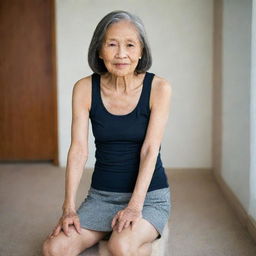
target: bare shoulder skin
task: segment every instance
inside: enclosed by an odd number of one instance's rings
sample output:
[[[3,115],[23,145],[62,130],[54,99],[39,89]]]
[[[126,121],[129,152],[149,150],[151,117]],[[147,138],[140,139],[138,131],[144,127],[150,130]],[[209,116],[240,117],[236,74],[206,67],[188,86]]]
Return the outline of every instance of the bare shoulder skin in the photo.
[[[166,92],[169,93],[171,92],[167,92],[172,90],[170,82],[164,78],[160,77],[156,75],[155,75],[153,79],[151,88],[150,105],[150,109],[152,109],[153,102],[157,101],[158,96],[159,97],[162,97]]]

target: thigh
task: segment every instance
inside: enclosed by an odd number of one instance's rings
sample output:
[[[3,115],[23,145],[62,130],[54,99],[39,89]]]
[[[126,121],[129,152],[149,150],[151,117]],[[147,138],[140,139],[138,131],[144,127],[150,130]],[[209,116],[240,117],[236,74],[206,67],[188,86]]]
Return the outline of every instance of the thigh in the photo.
[[[70,235],[69,237],[65,235],[63,231],[62,231],[55,237],[51,238],[47,238],[44,245],[46,247],[51,251],[57,252],[59,256],[60,255],[77,255],[83,251],[87,248],[91,247],[104,237],[107,233],[108,232],[95,231],[82,228],[81,229],[81,234],[77,233],[77,232],[73,225],[69,227],[70,229]]]
[[[115,240],[124,240],[132,246],[139,247],[143,244],[152,242],[157,238],[159,234],[155,227],[145,219],[141,218],[136,224],[133,229],[131,229],[131,225],[127,228],[123,229],[120,233],[114,230],[113,231],[109,240],[110,243]]]

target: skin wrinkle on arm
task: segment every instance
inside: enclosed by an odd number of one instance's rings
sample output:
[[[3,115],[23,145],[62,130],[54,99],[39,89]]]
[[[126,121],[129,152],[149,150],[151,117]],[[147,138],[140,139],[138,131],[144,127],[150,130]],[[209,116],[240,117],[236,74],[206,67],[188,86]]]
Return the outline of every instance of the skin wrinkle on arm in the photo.
[[[150,119],[146,135],[141,151],[140,163],[138,175],[133,193],[128,206],[137,209],[142,210],[147,191],[153,176],[159,150],[164,133],[165,128],[169,117],[171,96],[172,91],[171,86],[165,79],[164,82],[160,84],[153,101]]]

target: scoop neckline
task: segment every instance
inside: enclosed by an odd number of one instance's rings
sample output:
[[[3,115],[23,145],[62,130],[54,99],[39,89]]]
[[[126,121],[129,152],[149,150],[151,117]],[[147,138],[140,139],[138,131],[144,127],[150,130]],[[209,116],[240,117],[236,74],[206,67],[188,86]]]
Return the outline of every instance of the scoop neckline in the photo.
[[[136,105],[132,111],[126,114],[120,115],[114,114],[108,111],[103,102],[101,95],[101,89],[100,85],[101,81],[101,75],[99,75],[99,82],[98,86],[99,90],[98,89],[100,101],[103,108],[106,113],[111,116],[116,117],[126,117],[132,115],[137,109],[142,99],[142,95],[143,95],[145,89],[145,85],[146,77],[148,74],[148,72],[146,72],[143,79],[142,88],[139,98],[139,99]]]

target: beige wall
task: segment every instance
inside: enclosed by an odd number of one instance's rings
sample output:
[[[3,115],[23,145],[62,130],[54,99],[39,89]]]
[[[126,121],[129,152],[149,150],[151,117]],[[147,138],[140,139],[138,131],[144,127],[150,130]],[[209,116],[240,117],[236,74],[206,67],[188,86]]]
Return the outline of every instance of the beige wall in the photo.
[[[256,65],[256,0],[249,0],[243,1],[235,0],[231,1],[227,0],[215,0],[215,36],[214,89],[214,105],[213,109],[214,125],[213,161],[214,173],[224,192],[235,208],[241,220],[255,238],[256,210]]]
[[[250,117],[251,123],[250,129],[251,135],[251,152],[250,157],[251,155],[250,168],[250,204],[249,213],[254,219],[256,222],[256,0],[253,0],[252,23],[252,29],[251,34],[252,38],[251,43],[251,114],[251,119]]]
[[[222,154],[221,171],[221,175],[227,184],[238,198],[246,211],[249,207],[250,191],[250,97],[251,47],[251,0],[242,1],[238,0],[231,1],[223,0],[223,35],[222,50],[223,48],[222,62],[222,146],[221,150]]]
[[[153,66],[149,71],[166,78],[172,83],[173,93],[170,117],[161,149],[163,162],[165,167],[212,167],[211,153],[212,111],[211,105],[212,91],[212,25],[213,0],[206,0],[167,0],[153,1],[143,0],[137,1],[133,0],[121,1],[110,0],[106,1],[98,0],[56,0],[57,38],[58,105],[59,131],[59,158],[61,166],[65,166],[67,154],[70,143],[71,108],[71,97],[73,84],[79,79],[92,73],[87,64],[87,51],[91,37],[96,25],[103,16],[113,10],[120,9],[127,10],[140,16],[144,22],[147,31],[153,54]],[[89,148],[90,152],[86,167],[94,167],[94,139],[90,130]]]

